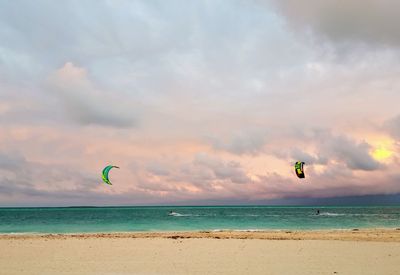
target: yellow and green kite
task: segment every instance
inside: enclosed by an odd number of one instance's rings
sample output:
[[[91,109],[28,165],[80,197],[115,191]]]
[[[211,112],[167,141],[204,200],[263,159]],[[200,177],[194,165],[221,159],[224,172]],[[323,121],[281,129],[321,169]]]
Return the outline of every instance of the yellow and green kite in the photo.
[[[102,178],[105,183],[109,185],[113,185],[112,184],[110,181],[109,177],[109,173],[112,168],[120,168],[117,166],[109,165],[105,167],[102,172]]]
[[[305,178],[304,169],[304,164],[306,163],[298,161],[295,164],[295,169],[296,175],[300,178]]]

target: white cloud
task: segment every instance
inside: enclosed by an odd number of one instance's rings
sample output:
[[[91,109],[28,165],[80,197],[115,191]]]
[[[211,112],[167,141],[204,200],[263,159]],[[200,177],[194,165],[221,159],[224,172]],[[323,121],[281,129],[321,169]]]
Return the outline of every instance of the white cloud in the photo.
[[[124,100],[112,94],[112,92],[102,92],[94,88],[92,83],[88,80],[86,70],[75,66],[72,63],[68,62],[52,76],[49,81],[49,92],[59,97],[61,104],[65,106],[67,115],[80,124],[85,125],[95,124],[107,126],[122,127],[129,127],[133,126],[135,121],[134,116],[134,112],[130,112],[124,104]]]

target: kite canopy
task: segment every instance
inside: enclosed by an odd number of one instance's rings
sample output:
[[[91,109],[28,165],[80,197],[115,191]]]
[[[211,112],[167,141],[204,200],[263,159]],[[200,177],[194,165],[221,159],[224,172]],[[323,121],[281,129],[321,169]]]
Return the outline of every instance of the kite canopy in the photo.
[[[305,167],[303,167],[305,163],[303,162],[297,161],[295,164],[295,170],[296,174],[298,177],[299,178],[305,178],[304,170],[303,168]]]
[[[120,168],[117,166],[109,165],[105,167],[102,172],[102,177],[103,181],[107,184],[112,185],[112,184],[109,179],[109,171],[113,168]]]

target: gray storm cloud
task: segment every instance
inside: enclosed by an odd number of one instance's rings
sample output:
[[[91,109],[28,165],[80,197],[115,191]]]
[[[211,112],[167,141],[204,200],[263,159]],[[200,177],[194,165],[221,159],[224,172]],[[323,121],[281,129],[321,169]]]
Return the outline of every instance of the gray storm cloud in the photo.
[[[369,152],[371,148],[369,144],[365,142],[357,142],[347,137],[343,136],[333,136],[329,137],[325,136],[326,137],[320,137],[320,154],[326,159],[334,158],[345,163],[347,167],[353,170],[360,170],[371,171],[379,169],[381,167],[380,163],[373,159]]]
[[[313,149],[307,151],[303,148],[295,146],[289,150],[280,150],[275,149],[271,153],[279,158],[284,159],[290,158],[293,161],[303,161],[309,164],[314,164],[327,165],[333,161],[342,165],[348,169],[353,170],[372,171],[380,169],[384,167],[370,155],[371,145],[364,141],[357,141],[346,135],[334,135],[328,130],[319,129],[314,131],[313,134],[298,134],[298,137],[293,144],[299,143],[303,145],[307,148],[306,144],[312,144]]]
[[[266,142],[268,134],[265,130],[261,129],[257,130],[253,129],[242,129],[241,131],[235,132],[230,135],[230,137],[225,139],[211,138],[208,139],[212,144],[215,149],[227,151],[236,154],[240,155],[245,154],[258,154],[262,152],[262,149]]]
[[[292,27],[297,28],[311,29],[317,34],[336,42],[361,42],[367,45],[384,45],[398,47],[400,46],[400,32],[397,30],[400,23],[400,2],[395,0],[351,0],[345,1],[329,0],[325,1],[313,0],[298,1],[294,0],[271,0],[272,2],[285,17]]]
[[[301,150],[297,148],[295,148],[291,150],[290,155],[294,160],[299,161],[305,162],[307,164],[312,164],[317,162],[318,160],[316,157]]]
[[[50,201],[54,204],[64,204],[65,200],[70,200],[70,203],[74,201],[82,201],[89,199],[101,198],[103,195],[95,190],[99,182],[96,176],[90,175],[90,173],[82,173],[78,170],[65,165],[44,164],[39,162],[26,159],[22,154],[16,151],[0,151],[0,205],[7,204],[16,205],[20,204],[35,205],[38,200],[43,202]]]
[[[8,153],[0,152],[0,169],[5,170],[17,171],[19,169],[26,163],[26,160],[20,153],[16,152]]]
[[[330,130],[326,129],[318,129],[306,134],[298,134],[297,142],[304,145],[311,144],[314,149],[310,153],[299,147],[294,147],[286,154],[281,154],[274,152],[274,154],[281,158],[286,158],[289,156],[295,160],[300,160],[308,162],[310,164],[317,164],[326,165],[333,161],[342,165],[351,170],[373,171],[382,168],[382,164],[377,161],[370,155],[371,145],[364,141],[358,141],[346,135],[342,134],[343,135],[332,134]]]
[[[207,154],[199,153],[195,157],[193,164],[201,169],[209,169],[214,175],[216,180],[228,180],[233,183],[237,183],[242,184],[251,182],[251,179],[246,175],[242,166],[237,162],[233,161],[225,162],[217,158]]]

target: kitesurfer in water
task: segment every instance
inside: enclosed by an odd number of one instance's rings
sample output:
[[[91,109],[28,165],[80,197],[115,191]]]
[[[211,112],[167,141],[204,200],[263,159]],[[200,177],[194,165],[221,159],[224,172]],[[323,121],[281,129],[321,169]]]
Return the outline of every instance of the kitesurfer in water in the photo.
[[[320,213],[320,210],[318,208],[316,214],[317,215],[321,214]]]

